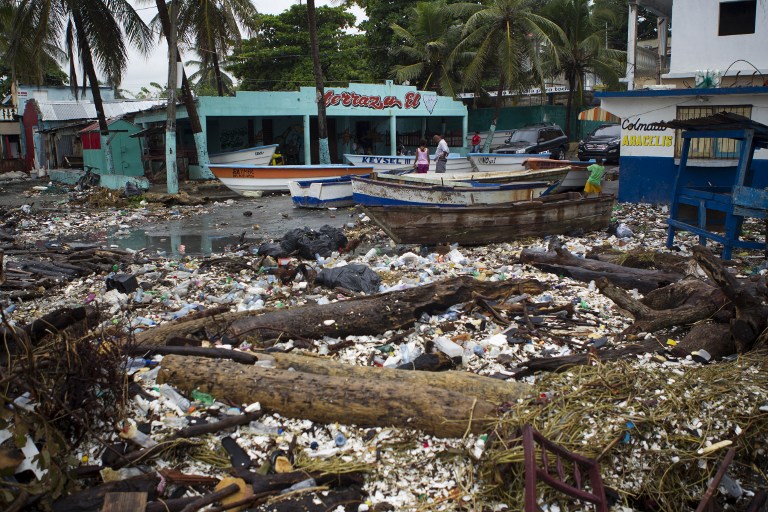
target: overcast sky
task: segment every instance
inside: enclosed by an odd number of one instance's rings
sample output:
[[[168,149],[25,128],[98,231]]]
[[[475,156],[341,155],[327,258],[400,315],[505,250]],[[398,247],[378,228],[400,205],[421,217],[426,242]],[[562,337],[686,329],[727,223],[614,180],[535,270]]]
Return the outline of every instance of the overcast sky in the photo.
[[[156,46],[148,57],[143,56],[133,50],[129,51],[130,60],[122,84],[122,88],[135,93],[139,91],[143,85],[148,87],[151,81],[165,85],[167,81],[167,47],[163,42]],[[251,0],[259,12],[265,14],[279,14],[294,4],[299,3],[295,0]],[[137,9],[142,18],[148,23],[155,16],[157,11],[154,6],[148,7],[146,3],[140,4],[134,0],[129,0]],[[185,54],[181,56],[185,62],[191,60],[198,60],[195,54]],[[330,0],[317,0],[315,5],[334,5]],[[355,11],[359,22],[362,11]],[[187,68],[188,75],[194,72],[195,68]]]

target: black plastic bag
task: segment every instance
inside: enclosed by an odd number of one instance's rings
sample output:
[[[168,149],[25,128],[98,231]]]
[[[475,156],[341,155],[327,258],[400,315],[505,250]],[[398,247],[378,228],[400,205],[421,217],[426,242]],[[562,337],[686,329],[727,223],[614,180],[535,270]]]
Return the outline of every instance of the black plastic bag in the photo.
[[[289,253],[286,251],[280,243],[275,243],[265,242],[259,246],[258,251],[258,255],[267,256],[274,258],[279,258],[288,256]]]
[[[323,225],[318,232],[308,228],[297,228],[290,231],[284,236],[280,244],[287,254],[291,254],[297,251],[300,256],[305,259],[314,259],[318,254],[322,257],[330,256],[332,252],[336,251],[346,246],[348,241],[342,230],[327,225]]]
[[[354,291],[363,292],[367,294],[374,294],[378,292],[381,279],[378,274],[365,265],[361,264],[350,264],[345,266],[328,269],[324,269],[319,272],[316,279],[316,283],[331,288],[340,287]]]

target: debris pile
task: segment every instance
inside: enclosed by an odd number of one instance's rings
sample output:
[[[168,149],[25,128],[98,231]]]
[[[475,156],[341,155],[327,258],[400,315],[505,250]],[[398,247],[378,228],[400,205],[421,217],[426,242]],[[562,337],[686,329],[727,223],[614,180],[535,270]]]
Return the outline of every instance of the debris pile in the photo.
[[[7,252],[6,275],[18,282],[23,271],[36,283],[50,271],[65,277],[47,282],[42,299],[14,297],[12,288],[2,287],[5,350],[0,427],[4,488],[0,493],[2,506],[99,510],[119,492],[136,492],[134,510],[223,510],[227,507],[262,510],[522,510],[525,502],[523,429],[528,425],[562,449],[598,463],[607,501],[617,510],[689,510],[699,503],[730,447],[736,454],[712,496],[723,506],[744,508],[759,501],[768,484],[765,478],[768,408],[763,342],[766,264],[760,256],[744,252],[729,267],[695,246],[695,237],[676,236],[677,251],[664,251],[664,212],[646,205],[622,205],[616,212],[616,230],[557,240],[532,240],[474,248],[395,246],[362,215],[344,230],[286,230],[288,240],[306,240],[304,252],[296,244],[243,242],[225,254],[175,259],[111,249],[47,248],[34,258]],[[584,509],[583,501],[540,485],[534,501],[545,510]],[[60,215],[56,224],[113,221],[117,210],[91,213],[75,208]],[[22,236],[28,242],[48,236],[48,225],[32,216]],[[572,468],[539,458],[537,463],[564,480]],[[137,196],[136,223],[164,213],[142,207]],[[80,253],[96,259],[83,266],[71,259]],[[695,313],[712,320],[691,328]],[[207,208],[182,207],[187,216]],[[5,217],[21,219],[21,210],[12,210]]]

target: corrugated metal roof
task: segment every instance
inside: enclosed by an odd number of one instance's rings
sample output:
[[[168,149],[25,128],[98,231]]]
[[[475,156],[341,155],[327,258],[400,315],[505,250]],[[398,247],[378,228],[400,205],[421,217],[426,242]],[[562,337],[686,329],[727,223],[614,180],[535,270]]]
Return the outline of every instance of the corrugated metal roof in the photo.
[[[57,101],[43,102],[35,100],[40,112],[41,119],[45,121],[66,121],[84,119],[97,119],[96,110],[94,104],[89,101]],[[140,100],[136,101],[129,100],[108,102],[103,102],[105,117],[119,117],[123,115],[153,108],[153,107],[164,104],[166,100]]]
[[[723,111],[709,116],[699,118],[684,120],[675,120],[667,122],[660,122],[659,125],[671,128],[693,131],[715,131],[738,130],[750,129],[755,131],[754,138],[755,143],[760,147],[764,147],[768,146],[768,126],[764,124],[757,122],[747,117],[736,114]]]

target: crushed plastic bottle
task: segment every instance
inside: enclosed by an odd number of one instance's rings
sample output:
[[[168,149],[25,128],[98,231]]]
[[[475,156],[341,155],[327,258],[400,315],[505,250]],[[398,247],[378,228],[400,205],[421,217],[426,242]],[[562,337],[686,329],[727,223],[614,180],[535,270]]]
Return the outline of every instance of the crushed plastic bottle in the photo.
[[[463,348],[446,337],[441,336],[434,339],[434,343],[436,348],[447,355],[451,358],[457,357],[461,357],[464,353]]]
[[[130,423],[122,428],[119,433],[119,437],[131,441],[144,448],[150,448],[157,445],[157,442],[153,440],[150,436],[138,430],[137,425]]]
[[[292,486],[287,488],[280,492],[280,494],[287,494],[296,491],[309,488],[316,487],[317,483],[314,478],[311,478],[297,483]]]
[[[191,406],[191,402],[180,394],[173,388],[167,384],[163,384],[158,387],[158,392],[170,402],[180,409],[184,414],[189,410]]]
[[[134,293],[133,300],[134,302],[138,303],[142,303],[143,301],[143,296],[144,292],[142,288],[138,287]]]
[[[401,364],[408,364],[413,362],[416,358],[422,354],[422,350],[413,341],[406,344],[400,345],[400,360]]]

